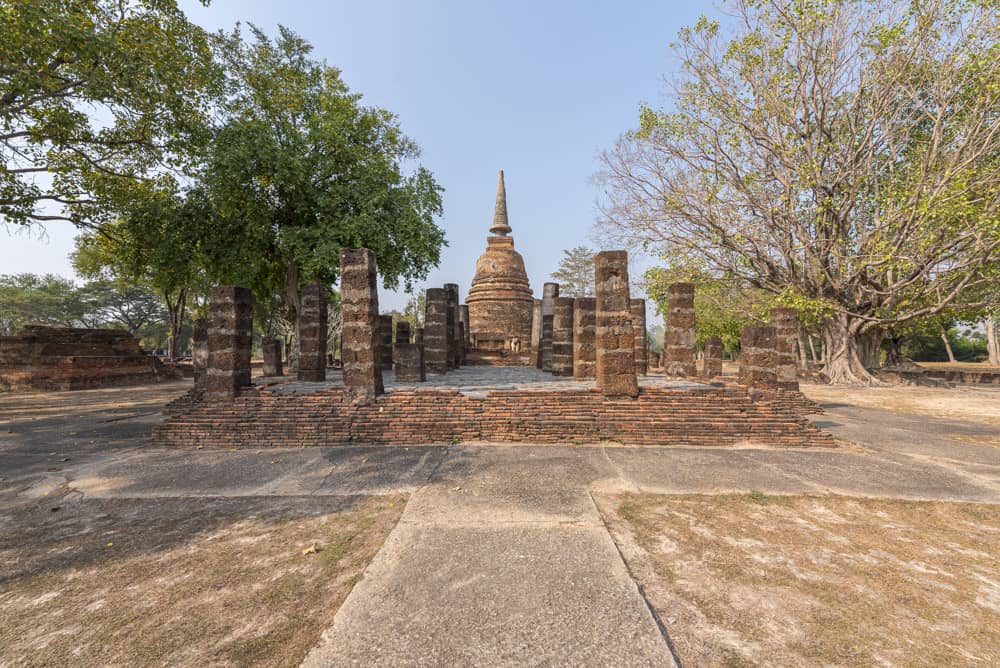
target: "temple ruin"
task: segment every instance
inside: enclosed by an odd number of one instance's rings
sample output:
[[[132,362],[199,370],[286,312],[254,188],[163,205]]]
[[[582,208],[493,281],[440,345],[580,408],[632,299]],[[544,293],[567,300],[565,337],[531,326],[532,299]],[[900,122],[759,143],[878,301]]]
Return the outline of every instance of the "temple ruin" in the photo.
[[[142,384],[179,379],[183,375],[176,369],[162,364],[158,358],[143,351],[138,340],[126,331],[117,329],[97,329],[29,326],[12,336],[0,337],[0,391],[50,390],[74,390]],[[195,381],[202,383],[200,369]]]
[[[626,251],[602,251],[595,257],[593,297],[559,296],[559,284],[545,283],[539,299],[532,294],[521,255],[515,251],[508,217],[505,184],[501,171],[487,249],[480,258],[464,304],[458,284],[427,288],[423,328],[412,327],[378,311],[377,258],[367,249],[342,249],[341,259],[343,375],[328,378],[310,362],[326,342],[325,291],[308,285],[303,295],[303,338],[298,382],[269,382],[254,386],[249,383],[250,292],[234,287],[214,289],[208,340],[207,399],[156,427],[154,440],[160,444],[279,445],[325,445],[359,443],[424,444],[476,441],[557,443],[614,440],[638,444],[726,445],[758,441],[774,445],[833,445],[832,438],[801,417],[815,408],[797,390],[794,343],[798,335],[797,313],[786,308],[772,312],[772,326],[746,328],[738,380],[723,374],[723,344],[717,337],[706,340],[699,374],[695,332],[695,284],[677,283],[669,286],[663,372],[651,373],[646,330],[646,303],[631,295]],[[485,367],[512,367],[501,374]]]

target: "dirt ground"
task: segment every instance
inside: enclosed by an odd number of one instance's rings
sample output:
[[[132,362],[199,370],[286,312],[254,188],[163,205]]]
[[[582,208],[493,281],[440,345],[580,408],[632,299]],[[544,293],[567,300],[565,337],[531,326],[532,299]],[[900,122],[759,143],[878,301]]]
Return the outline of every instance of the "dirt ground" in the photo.
[[[996,666],[1000,661],[1000,509],[994,505],[866,499],[842,497],[775,496],[753,493],[749,495],[701,496],[620,495],[598,498],[602,513],[629,565],[661,619],[684,666],[813,665],[866,666]]]
[[[0,665],[31,665],[284,666],[297,664],[315,643],[400,516],[406,497],[279,497],[119,499],[77,499],[71,494],[5,512],[0,518]]]
[[[900,412],[915,415],[960,420],[989,425],[1000,425],[1000,386],[972,386],[964,385],[947,388],[903,386],[871,387],[801,384],[801,390],[806,396],[821,403],[845,404]]]

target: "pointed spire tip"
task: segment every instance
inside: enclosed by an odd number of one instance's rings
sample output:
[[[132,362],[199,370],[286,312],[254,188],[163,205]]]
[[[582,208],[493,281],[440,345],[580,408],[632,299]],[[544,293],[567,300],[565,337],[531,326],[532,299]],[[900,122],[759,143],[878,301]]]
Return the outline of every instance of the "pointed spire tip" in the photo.
[[[494,219],[490,232],[500,236],[505,236],[511,232],[508,220],[506,201],[506,196],[503,170],[499,170]]]

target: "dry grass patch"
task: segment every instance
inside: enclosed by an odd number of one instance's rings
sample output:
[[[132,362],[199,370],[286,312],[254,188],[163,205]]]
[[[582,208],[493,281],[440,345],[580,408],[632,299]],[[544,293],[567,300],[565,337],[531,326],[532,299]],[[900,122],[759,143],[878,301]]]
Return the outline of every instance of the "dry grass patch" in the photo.
[[[313,646],[398,519],[405,501],[403,496],[388,497],[108,499],[72,503],[69,498],[11,512],[0,518],[0,665],[235,665],[284,666],[297,664]]]
[[[690,666],[811,665],[981,666],[1000,665],[1000,506],[959,503],[894,501],[837,497],[772,497],[758,493],[734,496],[617,495],[599,499],[602,511],[623,553],[668,630],[683,662]]]
[[[822,403],[840,403],[869,408],[874,408],[931,417],[962,420],[989,425],[1000,425],[1000,387],[980,387],[962,386],[951,388],[935,388],[908,386],[870,387],[838,386],[803,384],[800,389],[809,398]]]

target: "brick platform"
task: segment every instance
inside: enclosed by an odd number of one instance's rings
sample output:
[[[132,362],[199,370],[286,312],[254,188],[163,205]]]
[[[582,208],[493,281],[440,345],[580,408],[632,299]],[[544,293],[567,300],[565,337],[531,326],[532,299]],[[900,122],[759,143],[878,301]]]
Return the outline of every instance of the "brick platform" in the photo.
[[[335,387],[308,393],[284,392],[266,388],[249,389],[231,405],[199,406],[154,428],[154,445],[241,447],[285,447],[366,444],[399,445],[444,444],[469,441],[580,444],[616,441],[631,445],[656,446],[672,445],[725,446],[752,443],[775,446],[833,446],[833,438],[802,419],[769,404],[752,402],[744,391],[735,387],[687,389],[642,388],[637,399],[606,400],[597,389],[539,390],[505,390],[465,394],[456,389],[393,390],[366,405],[352,405],[343,401],[343,388]]]
[[[141,348],[138,340],[124,330],[68,328],[31,326],[23,328],[16,336],[0,337],[0,390],[72,390],[142,384],[181,379],[182,375],[178,369],[165,366],[155,356],[147,355]]]

